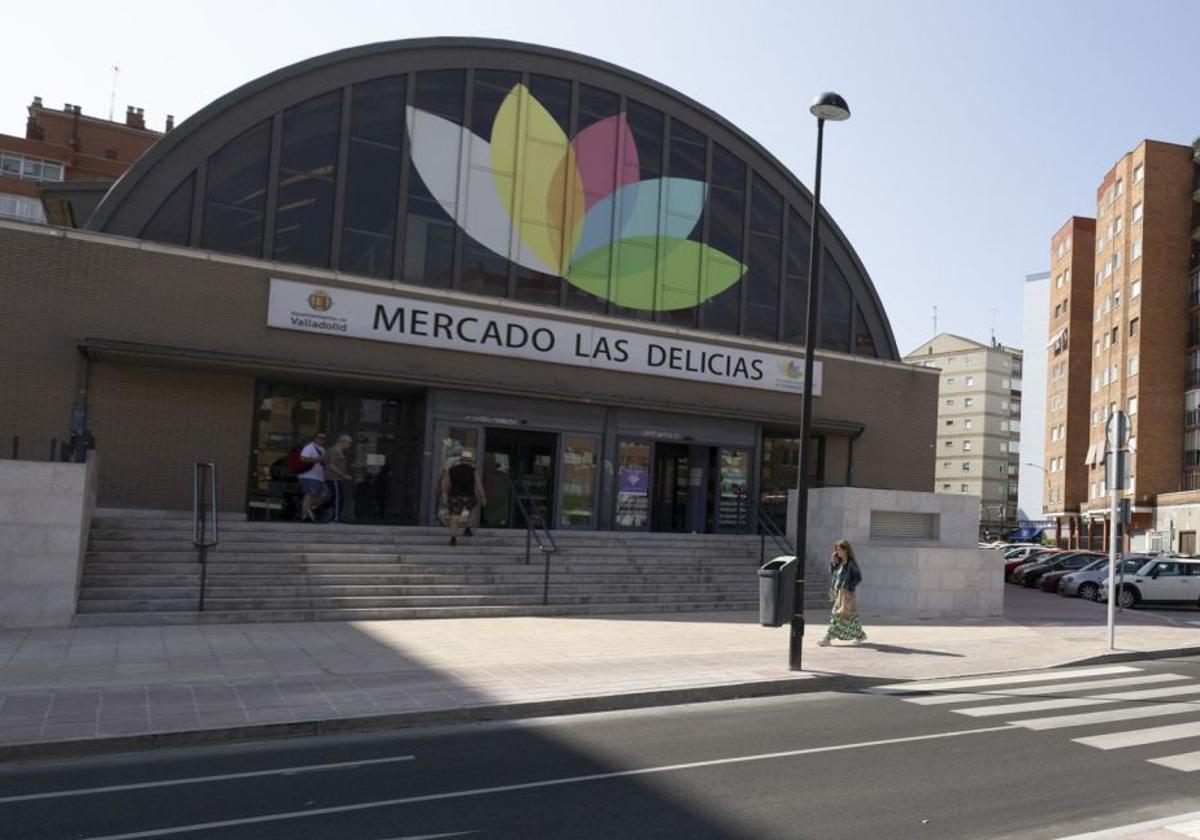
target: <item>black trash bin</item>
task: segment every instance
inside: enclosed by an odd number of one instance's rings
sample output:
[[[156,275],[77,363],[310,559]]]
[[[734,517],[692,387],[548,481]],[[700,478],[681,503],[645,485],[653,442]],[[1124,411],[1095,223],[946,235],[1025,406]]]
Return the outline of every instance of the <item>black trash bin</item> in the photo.
[[[757,572],[759,581],[760,625],[770,627],[778,627],[790,622],[794,612],[795,592],[798,564],[794,556],[779,556],[764,564]]]

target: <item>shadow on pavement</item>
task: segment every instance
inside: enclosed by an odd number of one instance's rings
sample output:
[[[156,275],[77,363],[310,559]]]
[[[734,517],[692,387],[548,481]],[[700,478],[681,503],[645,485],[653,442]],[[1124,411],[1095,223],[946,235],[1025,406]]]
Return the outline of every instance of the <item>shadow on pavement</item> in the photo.
[[[856,647],[874,650],[881,653],[904,655],[922,655],[960,658],[964,658],[964,654],[945,651],[915,648],[870,642],[864,642]]]

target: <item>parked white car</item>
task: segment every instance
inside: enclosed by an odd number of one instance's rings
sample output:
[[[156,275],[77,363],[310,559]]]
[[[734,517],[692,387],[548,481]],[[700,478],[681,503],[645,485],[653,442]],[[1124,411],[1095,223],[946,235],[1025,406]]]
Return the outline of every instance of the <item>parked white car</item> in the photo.
[[[1147,561],[1132,575],[1126,574],[1124,583],[1120,590],[1117,603],[1125,609],[1143,603],[1188,604],[1200,607],[1200,559],[1168,556],[1158,556]],[[1101,585],[1097,600],[1106,601],[1108,596],[1106,579]]]
[[[1096,600],[1101,587],[1107,583],[1109,558],[1102,558],[1080,570],[1063,576],[1057,584],[1057,590],[1060,595],[1071,597],[1077,596],[1085,600]],[[1117,563],[1116,574],[1130,579],[1151,558],[1145,555],[1127,556]]]
[[[1046,546],[1035,544],[1025,544],[1008,547],[1004,552],[1003,556],[1006,561],[1013,560],[1022,559],[1037,551],[1045,550]]]

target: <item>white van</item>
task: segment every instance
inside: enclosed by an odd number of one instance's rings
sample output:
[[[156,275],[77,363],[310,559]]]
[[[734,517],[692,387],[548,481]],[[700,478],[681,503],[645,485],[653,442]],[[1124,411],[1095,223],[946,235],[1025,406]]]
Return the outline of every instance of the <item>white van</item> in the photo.
[[[1191,605],[1200,607],[1200,559],[1187,557],[1159,556],[1147,560],[1134,574],[1126,574],[1117,602],[1124,608],[1132,607],[1142,603],[1151,603]],[[1107,581],[1104,581],[1097,600],[1107,601]]]

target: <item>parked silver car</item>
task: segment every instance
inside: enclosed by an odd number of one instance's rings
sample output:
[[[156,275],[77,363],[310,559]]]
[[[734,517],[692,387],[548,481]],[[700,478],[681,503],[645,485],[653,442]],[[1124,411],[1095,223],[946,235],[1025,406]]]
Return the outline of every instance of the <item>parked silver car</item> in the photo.
[[[1160,555],[1149,559],[1131,575],[1127,573],[1123,583],[1118,582],[1118,604],[1123,608],[1133,607],[1143,602],[1200,606],[1200,559],[1165,555]],[[1106,580],[1100,586],[1098,600],[1106,601],[1108,596]]]
[[[1068,597],[1077,596],[1086,600],[1096,600],[1102,586],[1107,584],[1109,558],[1103,557],[1079,570],[1063,576],[1058,583],[1058,594]],[[1128,555],[1118,563],[1116,571],[1118,576],[1122,574],[1129,576],[1137,572],[1150,558],[1144,555]]]

